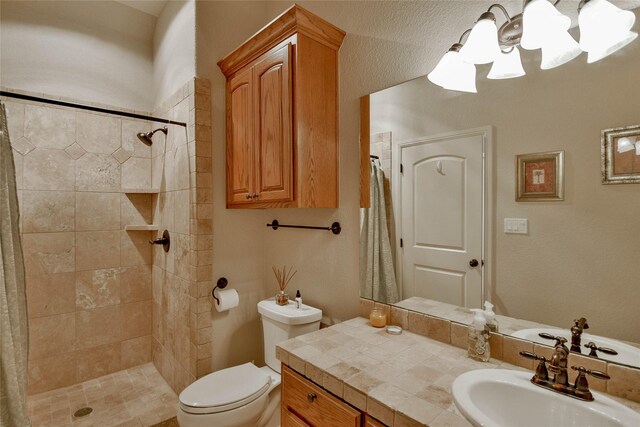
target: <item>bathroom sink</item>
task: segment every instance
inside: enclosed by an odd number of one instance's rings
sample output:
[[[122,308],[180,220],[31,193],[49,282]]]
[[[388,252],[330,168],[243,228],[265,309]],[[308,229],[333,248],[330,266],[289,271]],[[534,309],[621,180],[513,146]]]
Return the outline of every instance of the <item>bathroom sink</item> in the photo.
[[[582,345],[593,341],[597,346],[611,348],[619,353],[615,355],[604,354],[599,352],[598,357],[602,359],[608,360],[623,364],[635,366],[640,366],[640,349],[616,340],[600,336],[583,333],[581,340]],[[547,333],[556,336],[560,336],[567,339],[567,347],[571,342],[571,331],[551,328],[533,328],[531,329],[522,329],[511,334],[511,336],[547,345],[553,346],[554,341],[540,337],[538,333]],[[582,354],[589,355],[589,349],[582,347]]]
[[[530,382],[532,373],[511,370],[491,369],[482,369],[467,372],[457,377],[452,386],[453,399],[458,409],[474,426],[493,427],[508,427],[517,426],[521,427],[584,426],[603,427],[640,426],[640,415],[627,407],[597,392],[593,392],[595,400],[591,402],[582,401],[536,386]]]

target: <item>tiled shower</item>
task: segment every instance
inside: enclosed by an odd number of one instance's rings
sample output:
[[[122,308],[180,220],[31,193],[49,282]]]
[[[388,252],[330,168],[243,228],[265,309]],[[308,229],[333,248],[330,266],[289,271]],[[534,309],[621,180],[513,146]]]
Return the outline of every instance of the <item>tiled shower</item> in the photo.
[[[151,147],[145,145],[135,136],[166,124],[61,106],[2,97],[7,109],[9,132],[14,150],[21,217],[21,234],[25,259],[29,329],[29,396],[81,383],[151,362],[173,390],[178,392],[195,379],[211,371],[211,336],[208,293],[212,286],[212,201],[210,87],[207,81],[193,78],[153,112],[153,116],[185,123],[186,127],[168,124],[169,134],[156,133]],[[149,240],[160,235],[165,228],[171,235],[171,251],[165,254],[161,246],[150,246]],[[157,230],[126,230],[154,225]]]

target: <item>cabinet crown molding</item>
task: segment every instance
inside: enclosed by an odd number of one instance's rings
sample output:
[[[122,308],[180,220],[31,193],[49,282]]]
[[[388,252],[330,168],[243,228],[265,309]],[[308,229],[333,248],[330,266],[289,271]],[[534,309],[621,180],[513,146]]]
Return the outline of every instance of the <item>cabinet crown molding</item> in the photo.
[[[302,34],[337,51],[341,45],[346,33],[342,30],[298,5],[296,3],[259,31],[241,45],[218,62],[219,67],[227,78],[255,59],[266,52],[276,44],[295,34]]]

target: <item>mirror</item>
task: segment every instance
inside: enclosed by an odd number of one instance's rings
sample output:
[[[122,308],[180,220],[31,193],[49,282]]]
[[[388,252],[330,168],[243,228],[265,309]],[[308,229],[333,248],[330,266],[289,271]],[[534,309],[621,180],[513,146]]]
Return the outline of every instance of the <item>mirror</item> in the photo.
[[[393,292],[375,293],[366,272],[375,266],[375,275],[393,265],[396,280],[397,304],[413,296],[404,286],[402,276],[405,248],[400,246],[400,240],[417,241],[402,235],[408,231],[416,234],[418,227],[409,228],[398,215],[397,200],[411,199],[402,190],[404,183],[393,181],[402,175],[396,168],[408,158],[399,147],[417,141],[432,141],[453,135],[459,137],[479,129],[488,129],[494,145],[488,154],[486,213],[486,250],[484,254],[484,297],[494,303],[497,314],[569,330],[578,318],[585,317],[590,327],[585,333],[640,344],[640,328],[637,320],[640,310],[640,184],[603,185],[602,180],[601,153],[601,131],[640,124],[640,39],[615,54],[595,63],[587,64],[585,55],[553,70],[540,71],[540,51],[525,51],[522,55],[526,76],[507,80],[486,80],[490,65],[477,66],[477,94],[466,94],[445,90],[429,82],[425,76],[373,93],[362,100],[361,131],[371,150],[365,154],[378,156],[385,196],[384,227],[378,223],[375,233],[361,229],[361,297],[382,300]],[[516,156],[563,151],[564,200],[516,200]],[[389,247],[381,251],[389,255],[374,263],[365,257],[374,245],[371,236],[384,237],[383,228],[388,228]],[[434,176],[454,166],[427,154],[425,159],[432,159],[430,173]],[[451,277],[476,270],[466,265],[446,269]],[[417,183],[413,194],[433,196],[437,191]],[[423,201],[426,206],[454,203],[445,199]],[[362,213],[360,225],[366,225],[375,216]],[[427,280],[435,275],[423,275],[421,285],[434,288]],[[371,161],[366,157],[360,164],[368,169]],[[521,225],[527,229],[523,234],[514,233]],[[635,9],[637,31],[640,9]],[[412,224],[420,224],[425,221],[418,217]],[[527,220],[506,223],[506,219]],[[633,161],[640,162],[640,151]]]

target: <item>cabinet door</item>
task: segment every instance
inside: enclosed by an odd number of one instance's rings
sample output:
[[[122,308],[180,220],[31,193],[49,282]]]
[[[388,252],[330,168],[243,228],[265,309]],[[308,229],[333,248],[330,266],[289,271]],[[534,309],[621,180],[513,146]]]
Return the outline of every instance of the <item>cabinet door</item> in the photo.
[[[290,43],[265,55],[253,68],[254,78],[255,126],[254,133],[256,170],[258,174],[255,178],[257,201],[293,201],[293,153],[292,130],[292,78],[290,66],[292,47]]]
[[[360,411],[353,408],[287,367],[282,365],[282,387],[281,414],[286,417],[286,412],[292,413],[312,427],[360,427],[362,418]]]
[[[254,110],[252,106],[252,95],[253,91],[252,70],[247,69],[227,81],[227,145],[226,149],[227,155],[227,205],[236,204],[247,204],[253,201],[250,196],[254,193],[253,174],[254,167],[253,124],[253,118]]]

